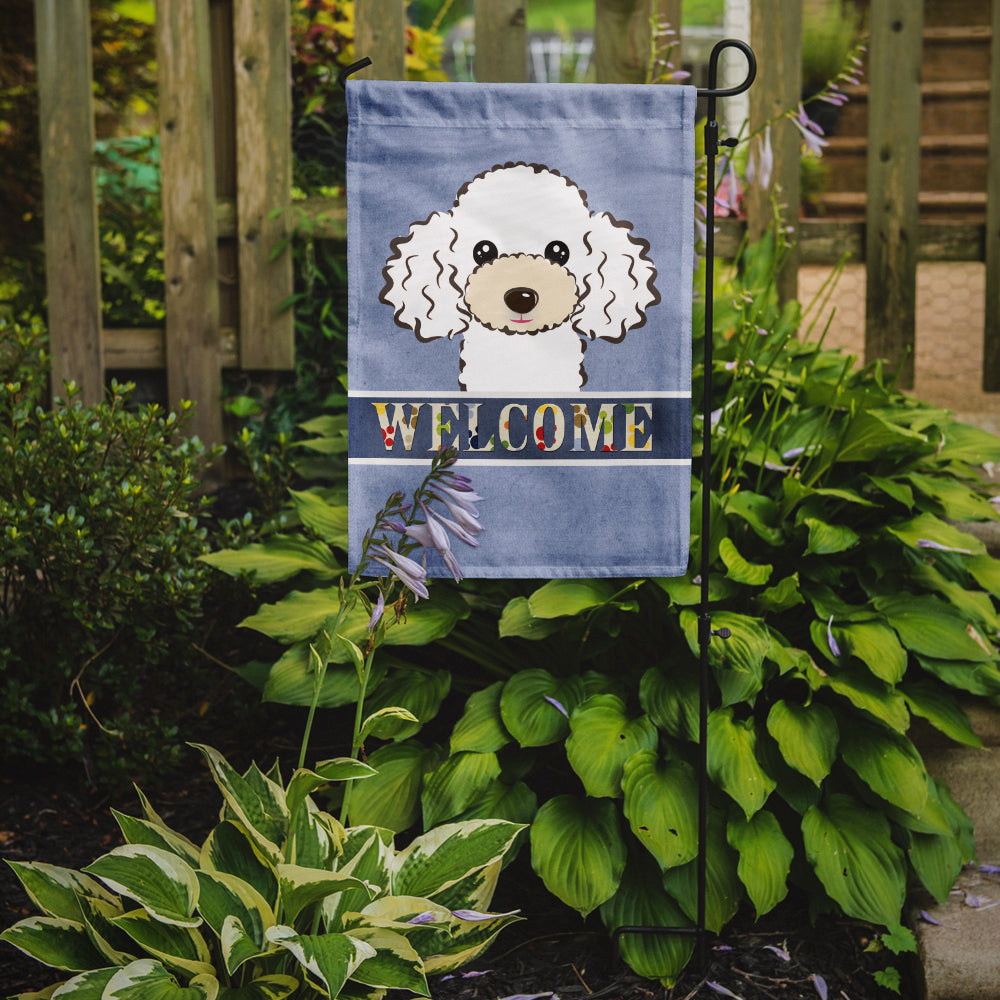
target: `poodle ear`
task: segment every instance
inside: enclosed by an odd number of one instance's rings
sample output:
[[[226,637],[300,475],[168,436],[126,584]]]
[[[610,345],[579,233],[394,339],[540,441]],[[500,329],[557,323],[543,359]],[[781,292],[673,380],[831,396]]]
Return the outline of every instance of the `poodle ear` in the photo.
[[[385,283],[378,300],[393,307],[395,324],[413,330],[419,340],[431,340],[460,334],[468,328],[468,313],[463,304],[462,291],[456,279],[458,271],[453,250],[457,235],[451,214],[435,212],[425,221],[413,223],[407,236],[397,238],[390,243],[393,252],[383,271]]]
[[[656,270],[647,254],[649,243],[631,234],[631,222],[617,222],[609,213],[591,216],[590,228],[583,238],[589,252],[586,258],[587,272],[577,275],[583,286],[579,309],[572,319],[573,328],[583,336],[616,342],[621,341],[628,330],[644,325],[647,309],[661,300],[655,285]]]

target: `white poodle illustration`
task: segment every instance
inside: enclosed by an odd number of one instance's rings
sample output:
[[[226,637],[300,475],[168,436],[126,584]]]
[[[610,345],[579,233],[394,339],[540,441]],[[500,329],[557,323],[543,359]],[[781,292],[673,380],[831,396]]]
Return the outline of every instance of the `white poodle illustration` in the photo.
[[[630,233],[631,223],[589,211],[585,192],[556,171],[539,164],[509,163],[493,167],[462,186],[450,212],[434,212],[424,222],[413,222],[407,235],[393,239],[379,300],[393,307],[395,322],[425,341],[462,335],[459,386],[468,392],[576,391],[587,382],[582,355],[592,339],[620,342],[628,331],[646,323],[646,310],[661,300],[654,284],[656,271],[647,253],[650,243]]]

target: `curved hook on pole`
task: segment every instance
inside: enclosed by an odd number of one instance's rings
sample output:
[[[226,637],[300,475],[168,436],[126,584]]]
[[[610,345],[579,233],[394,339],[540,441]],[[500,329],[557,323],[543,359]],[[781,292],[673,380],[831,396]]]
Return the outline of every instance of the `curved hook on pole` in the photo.
[[[710,55],[708,73],[708,88],[702,88],[697,91],[698,96],[713,98],[735,96],[748,90],[754,81],[757,73],[757,65],[755,55],[749,44],[741,40],[735,39],[723,39],[715,44]],[[748,71],[745,80],[736,87],[717,89],[718,63],[721,53],[727,48],[736,48],[743,52],[748,64]]]
[[[346,82],[348,77],[357,72],[373,64],[372,60],[366,56],[359,60],[342,68],[338,74],[337,78],[337,82],[342,90],[346,88]]]

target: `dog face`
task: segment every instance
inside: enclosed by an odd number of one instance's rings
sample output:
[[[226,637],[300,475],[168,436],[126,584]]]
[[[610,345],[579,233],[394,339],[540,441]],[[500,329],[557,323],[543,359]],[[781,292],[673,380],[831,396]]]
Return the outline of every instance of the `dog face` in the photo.
[[[583,338],[620,341],[628,330],[644,324],[647,308],[660,300],[653,281],[657,273],[647,255],[648,243],[630,233],[631,223],[616,221],[609,213],[593,214],[588,209],[585,193],[565,177],[539,164],[509,163],[481,174],[462,187],[450,212],[432,214],[426,221],[413,223],[408,234],[393,241],[380,300],[394,307],[394,321],[425,340],[462,335],[473,322],[510,336],[539,335],[569,322]]]

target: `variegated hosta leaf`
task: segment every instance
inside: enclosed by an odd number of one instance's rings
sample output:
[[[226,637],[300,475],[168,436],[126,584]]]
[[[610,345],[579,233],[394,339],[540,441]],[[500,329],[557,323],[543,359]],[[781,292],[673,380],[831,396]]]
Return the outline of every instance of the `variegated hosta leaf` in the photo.
[[[336,867],[336,860],[341,850],[345,834],[342,826],[334,817],[317,809],[308,798],[303,807],[298,809],[294,815],[289,838],[285,846],[285,855],[288,862],[311,868],[328,869]]]
[[[113,903],[117,900],[97,880],[75,870],[38,862],[8,861],[9,865],[32,901],[45,915],[79,921],[83,916],[79,900],[81,896],[89,896]]]
[[[210,974],[196,976],[187,987],[180,986],[174,976],[158,962],[150,959],[141,959],[116,972],[105,988],[101,1000],[216,1000],[219,994],[219,982]]]
[[[721,814],[713,810],[709,813],[707,828],[705,926],[714,933],[719,933],[724,925],[732,918],[744,896],[744,890],[737,874],[737,857],[726,841],[725,822]],[[670,869],[662,874],[663,887],[677,902],[692,921],[697,919],[698,899],[697,859],[684,865]]]
[[[189,975],[209,974],[213,972],[210,952],[202,935],[194,929],[160,922],[152,917],[144,910],[138,909],[114,918],[111,922],[123,931],[148,953],[159,959],[168,967],[179,969]]]
[[[567,794],[550,799],[541,806],[532,825],[530,834],[532,866],[552,893],[585,916],[614,894],[618,887],[626,863],[626,847],[621,835],[616,804],[606,799],[581,799]]]
[[[708,719],[707,767],[710,778],[739,804],[748,818],[761,808],[777,784],[758,763],[756,752],[756,736],[753,717],[740,722],[733,718],[733,707],[714,709]]]
[[[250,884],[226,873],[198,871],[200,894],[198,908],[207,923],[221,940],[227,920],[237,920],[242,937],[249,938],[255,955],[267,949],[264,934],[267,927],[274,925],[275,916],[270,905]],[[241,943],[239,961],[231,965],[232,948],[226,949],[227,971],[231,974],[249,956]],[[232,941],[236,929],[231,929],[229,933]]]
[[[164,923],[185,927],[196,927],[202,921],[195,913],[199,891],[198,880],[192,867],[171,851],[142,844],[128,844],[114,849],[85,868],[86,872],[97,876],[113,891],[136,901],[153,917]]]
[[[657,861],[662,870],[686,863],[696,856],[698,851],[697,782],[690,765],[677,760],[660,760],[654,751],[646,750],[635,754],[626,761],[623,774],[624,812],[636,837]]]
[[[462,751],[495,752],[510,742],[511,738],[503,724],[500,708],[500,696],[504,685],[502,681],[498,681],[471,695],[468,699],[462,716],[455,725],[451,736],[450,749],[452,754]]]
[[[198,847],[187,838],[164,826],[150,821],[129,816],[113,809],[111,810],[127,842],[131,844],[142,844],[159,848],[173,853],[193,867],[197,866],[200,852]]]
[[[73,977],[60,985],[53,991],[51,987],[42,993],[21,994],[11,1000],[27,1000],[33,998],[51,997],[57,1000],[101,1000],[106,986],[118,971],[120,967],[110,967],[88,971]]]
[[[638,855],[630,859],[616,893],[600,907],[600,915],[607,930],[612,933],[619,927],[649,926],[656,927],[689,927],[692,923],[674,900],[663,889],[655,863]],[[621,956],[635,972],[642,976],[657,980],[671,987],[692,956],[695,936],[688,934],[625,934],[619,937],[619,948]]]
[[[839,736],[839,731],[833,712],[826,706],[815,701],[806,706],[778,699],[772,706],[766,722],[768,731],[778,744],[783,758],[792,767],[809,778],[818,786],[829,773],[835,759]]]
[[[286,835],[289,817],[283,789],[258,771],[251,769],[247,776],[242,776],[231,767],[222,755],[212,748],[204,745],[194,744],[203,754],[208,762],[215,781],[228,807],[239,821],[245,826],[268,859],[276,864],[280,857],[279,845]]]
[[[738,816],[730,820],[727,830],[728,843],[740,853],[737,872],[759,917],[768,912],[788,894],[787,879],[795,850],[783,833],[775,816],[770,812],[762,809],[750,819]]]
[[[300,980],[288,975],[273,974],[260,977],[247,984],[237,987],[223,987],[218,996],[217,1000],[284,1000],[292,995],[300,986]]]
[[[483,911],[489,910],[497,885],[500,873],[507,859],[507,855],[488,865],[478,869],[434,895],[435,901],[452,910],[467,908]],[[526,829],[522,827],[514,841],[518,841]]]
[[[363,881],[353,876],[334,871],[326,871],[285,864],[279,864],[277,869],[279,878],[282,908],[285,919],[293,921],[305,907],[346,889],[360,889],[369,893],[369,899],[374,895],[374,890],[370,890]]]
[[[329,930],[343,930],[342,919],[345,912],[362,910],[371,901],[371,892],[385,892],[389,886],[392,849],[391,832],[372,827],[352,827],[347,832],[337,869],[341,874],[353,876],[366,884],[367,888],[346,889],[323,900],[322,909],[325,928]]]
[[[421,957],[403,935],[385,928],[360,926],[350,932],[352,938],[363,941],[375,949],[375,955],[363,961],[351,975],[350,979],[368,986],[389,989],[403,989],[425,997],[430,995]]]
[[[331,997],[337,996],[347,980],[364,960],[375,957],[375,949],[365,942],[342,933],[333,933],[318,935],[298,935],[290,926],[276,925],[266,932],[269,941],[289,951],[311,978],[327,990]]]
[[[0,941],[5,941],[42,963],[51,967],[74,972],[102,967],[106,962],[95,949],[82,923],[64,918],[35,916],[20,921],[0,933]]]
[[[510,848],[522,826],[501,820],[482,820],[446,824],[419,836],[394,858],[390,890],[395,894],[412,895],[432,898],[465,877],[500,860]]]
[[[592,695],[572,712],[570,723],[571,734],[566,742],[566,753],[570,765],[581,780],[588,796],[618,798],[622,795],[621,787],[623,767],[627,759],[639,750],[654,750],[658,741],[658,731],[649,717],[644,715],[634,719],[628,718],[623,700],[613,694]]]
[[[103,899],[87,896],[80,899],[85,924],[92,942],[105,958],[105,964],[123,966],[140,957],[138,949],[132,939],[122,932],[113,922],[115,918],[122,915],[124,911],[120,902],[110,903]]]
[[[289,814],[294,815],[306,798],[318,789],[333,781],[349,780],[373,777],[377,772],[373,767],[353,758],[335,758],[317,764],[313,770],[303,768],[296,770],[289,782],[285,795],[286,806]]]
[[[234,876],[251,885],[273,907],[277,906],[278,890],[277,875],[273,866],[250,836],[243,825],[232,821],[224,821],[215,827],[201,848],[200,869],[207,871],[217,871]]]
[[[424,961],[424,967],[427,974],[439,974],[455,970],[474,960],[485,951],[504,927],[521,919],[516,911],[500,914],[477,914],[475,919],[467,919],[465,915],[471,911],[452,910],[454,921],[450,932]]]
[[[888,821],[881,813],[865,806],[847,794],[831,794],[821,803],[810,808],[803,819],[802,828],[806,855],[827,892],[841,907],[848,916],[882,925],[892,925],[899,922],[905,891],[905,866],[901,849],[893,843]]]
[[[583,683],[579,677],[560,679],[543,669],[529,669],[518,672],[505,683],[500,699],[501,718],[506,729],[523,747],[548,745],[564,738],[569,730],[569,716],[584,696]]]
[[[434,771],[426,775],[421,799],[424,826],[428,828],[453,819],[481,797],[486,788],[499,777],[501,770],[495,752],[461,752],[452,755]]]

